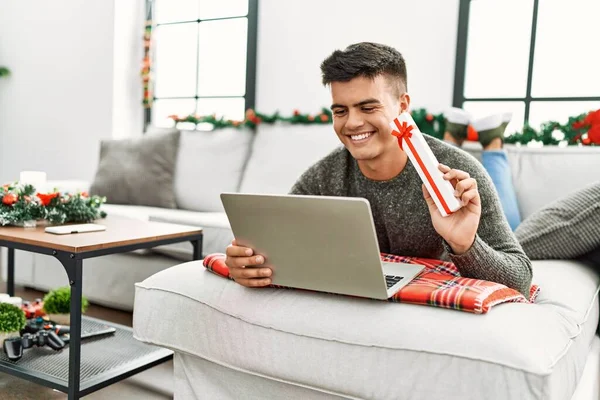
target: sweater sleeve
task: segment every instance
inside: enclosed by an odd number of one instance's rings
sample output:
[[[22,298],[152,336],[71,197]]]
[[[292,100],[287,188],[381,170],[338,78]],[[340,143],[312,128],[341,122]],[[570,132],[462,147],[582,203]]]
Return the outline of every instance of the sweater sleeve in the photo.
[[[444,240],[444,246],[451,260],[456,265],[462,276],[491,281],[500,283],[517,290],[528,298],[532,279],[532,271],[531,262],[522,249],[511,229],[503,212],[498,195],[491,179],[485,170],[477,161],[473,159],[473,164],[467,169],[477,181],[479,193],[481,198],[482,212],[478,229],[474,243],[468,251],[460,255],[453,254],[452,249]]]

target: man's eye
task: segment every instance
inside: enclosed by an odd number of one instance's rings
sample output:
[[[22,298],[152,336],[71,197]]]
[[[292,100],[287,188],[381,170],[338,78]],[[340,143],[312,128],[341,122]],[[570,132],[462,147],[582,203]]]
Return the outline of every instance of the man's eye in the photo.
[[[362,111],[367,112],[371,112],[375,109],[372,107],[364,107],[363,106]]]
[[[345,114],[345,110],[336,110],[332,113],[336,116],[343,116]]]

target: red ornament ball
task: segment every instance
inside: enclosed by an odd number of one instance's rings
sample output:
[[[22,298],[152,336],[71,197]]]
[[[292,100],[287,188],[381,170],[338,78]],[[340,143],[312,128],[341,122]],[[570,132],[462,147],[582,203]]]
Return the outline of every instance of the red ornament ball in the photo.
[[[12,205],[17,202],[18,198],[17,194],[9,193],[5,195],[4,195],[2,199],[2,203],[5,205],[9,206]]]

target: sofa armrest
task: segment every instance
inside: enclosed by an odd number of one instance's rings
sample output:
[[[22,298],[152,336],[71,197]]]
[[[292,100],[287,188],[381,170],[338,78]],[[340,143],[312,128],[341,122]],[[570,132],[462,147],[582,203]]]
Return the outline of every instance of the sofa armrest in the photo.
[[[43,191],[47,192],[52,191],[56,189],[61,192],[77,192],[88,191],[91,186],[91,182],[82,180],[52,180],[46,182],[42,187],[38,188],[39,191]]]

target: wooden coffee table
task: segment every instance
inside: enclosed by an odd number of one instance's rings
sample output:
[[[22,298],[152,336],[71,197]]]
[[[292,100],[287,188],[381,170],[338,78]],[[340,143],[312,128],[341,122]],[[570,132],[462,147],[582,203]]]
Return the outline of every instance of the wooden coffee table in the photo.
[[[197,260],[202,258],[202,228],[108,216],[110,217],[95,222],[107,226],[106,231],[64,235],[47,234],[42,225],[35,228],[0,227],[0,247],[8,247],[8,268],[7,291],[12,297],[14,290],[15,249],[53,256],[60,261],[66,271],[71,289],[70,318],[70,343],[62,351],[56,352],[47,348],[33,347],[25,351],[22,360],[10,361],[0,349],[0,371],[5,372],[69,394],[68,399],[76,399],[163,362],[172,358],[172,351],[141,343],[133,338],[131,328],[81,316],[83,259],[118,253],[122,253],[174,243],[189,241],[193,247],[193,258]],[[82,346],[81,339],[82,324],[87,330],[106,323],[116,328],[117,332],[110,336],[86,340]]]

